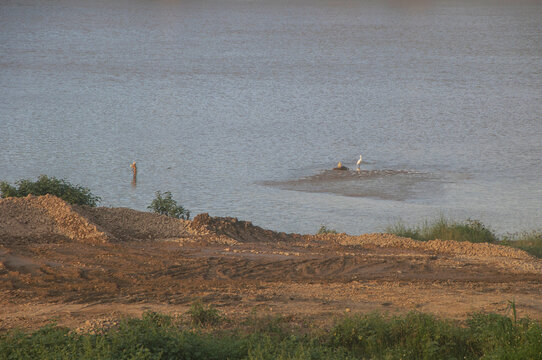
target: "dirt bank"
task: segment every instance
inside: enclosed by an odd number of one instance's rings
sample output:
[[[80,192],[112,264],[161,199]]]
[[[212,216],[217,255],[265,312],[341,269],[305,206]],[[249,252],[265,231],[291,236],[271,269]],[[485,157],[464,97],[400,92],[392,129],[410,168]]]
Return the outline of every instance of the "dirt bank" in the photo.
[[[322,319],[346,311],[384,310],[394,312],[416,310],[433,312],[446,317],[462,318],[472,311],[505,311],[509,300],[515,299],[520,314],[542,319],[542,261],[516,249],[494,245],[440,241],[420,242],[387,234],[345,235],[304,235],[276,233],[233,218],[215,218],[203,213],[190,222],[123,208],[94,208],[71,206],[53,196],[0,199],[0,327],[37,327],[54,316],[62,324],[79,327],[87,321],[136,314],[151,309],[172,313],[184,312],[195,298],[214,303],[227,313],[246,314],[252,311],[306,315]]]

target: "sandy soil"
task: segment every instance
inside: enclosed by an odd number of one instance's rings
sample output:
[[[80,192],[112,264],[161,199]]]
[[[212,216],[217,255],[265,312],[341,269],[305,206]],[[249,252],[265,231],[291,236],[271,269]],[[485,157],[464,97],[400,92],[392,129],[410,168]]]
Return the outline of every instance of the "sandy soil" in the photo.
[[[191,222],[123,208],[92,208],[72,206],[52,196],[0,200],[0,329],[16,327],[36,328],[54,319],[61,325],[80,327],[125,316],[137,316],[148,309],[174,314],[184,313],[195,299],[215,304],[223,313],[241,317],[254,312],[305,316],[324,321],[344,312],[388,311],[392,313],[416,310],[435,313],[441,316],[460,319],[475,311],[493,311],[505,313],[509,300],[515,300],[519,315],[542,319],[542,261],[519,250],[495,245],[462,243],[443,241],[420,242],[387,234],[345,235],[303,235],[276,233],[233,218],[214,218],[202,213]]]

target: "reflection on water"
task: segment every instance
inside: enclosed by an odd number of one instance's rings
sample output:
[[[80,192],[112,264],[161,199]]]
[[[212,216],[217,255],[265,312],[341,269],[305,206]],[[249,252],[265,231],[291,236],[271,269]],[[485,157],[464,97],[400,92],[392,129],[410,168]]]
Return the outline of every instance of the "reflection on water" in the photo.
[[[330,1],[196,1],[8,0],[0,4],[0,179],[12,182],[44,173],[92,188],[106,206],[122,206],[146,210],[156,191],[171,191],[178,202],[193,212],[250,219],[256,224],[281,231],[314,232],[322,223],[350,234],[377,230],[397,218],[416,223],[441,212],[462,218],[479,218],[500,232],[539,227],[542,222],[542,120],[542,4],[509,7],[471,6],[469,1],[453,6],[434,5],[415,12],[392,9],[374,2],[344,0]],[[353,170],[360,153],[364,158],[362,175],[319,173],[340,161]],[[129,164],[137,159],[137,187],[132,187]],[[260,186],[261,181],[277,182],[275,186]]]

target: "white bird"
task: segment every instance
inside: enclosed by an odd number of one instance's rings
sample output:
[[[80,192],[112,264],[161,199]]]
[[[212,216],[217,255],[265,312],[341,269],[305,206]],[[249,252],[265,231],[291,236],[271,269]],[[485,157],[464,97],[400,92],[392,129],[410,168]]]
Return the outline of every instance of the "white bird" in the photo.
[[[357,170],[360,171],[360,167],[362,162],[362,155],[360,155],[360,157],[358,161],[357,162]]]

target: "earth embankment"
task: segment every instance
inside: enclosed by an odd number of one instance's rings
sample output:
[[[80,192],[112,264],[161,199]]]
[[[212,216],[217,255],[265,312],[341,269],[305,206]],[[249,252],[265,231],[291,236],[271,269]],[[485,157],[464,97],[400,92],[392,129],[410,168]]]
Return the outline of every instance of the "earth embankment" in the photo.
[[[445,317],[462,318],[472,311],[505,311],[509,300],[515,300],[519,311],[534,318],[542,318],[542,261],[520,250],[497,245],[462,243],[438,240],[421,242],[388,234],[368,234],[357,236],[342,234],[307,235],[277,233],[234,218],[219,218],[200,213],[192,222],[124,208],[93,208],[69,205],[54,196],[30,197],[0,199],[0,294],[0,327],[36,326],[55,316],[68,326],[78,326],[88,320],[138,314],[149,309],[173,313],[182,312],[196,299],[213,303],[224,311],[243,315],[253,311],[300,314],[323,318],[346,311],[383,310],[397,312],[416,310],[433,312]]]

